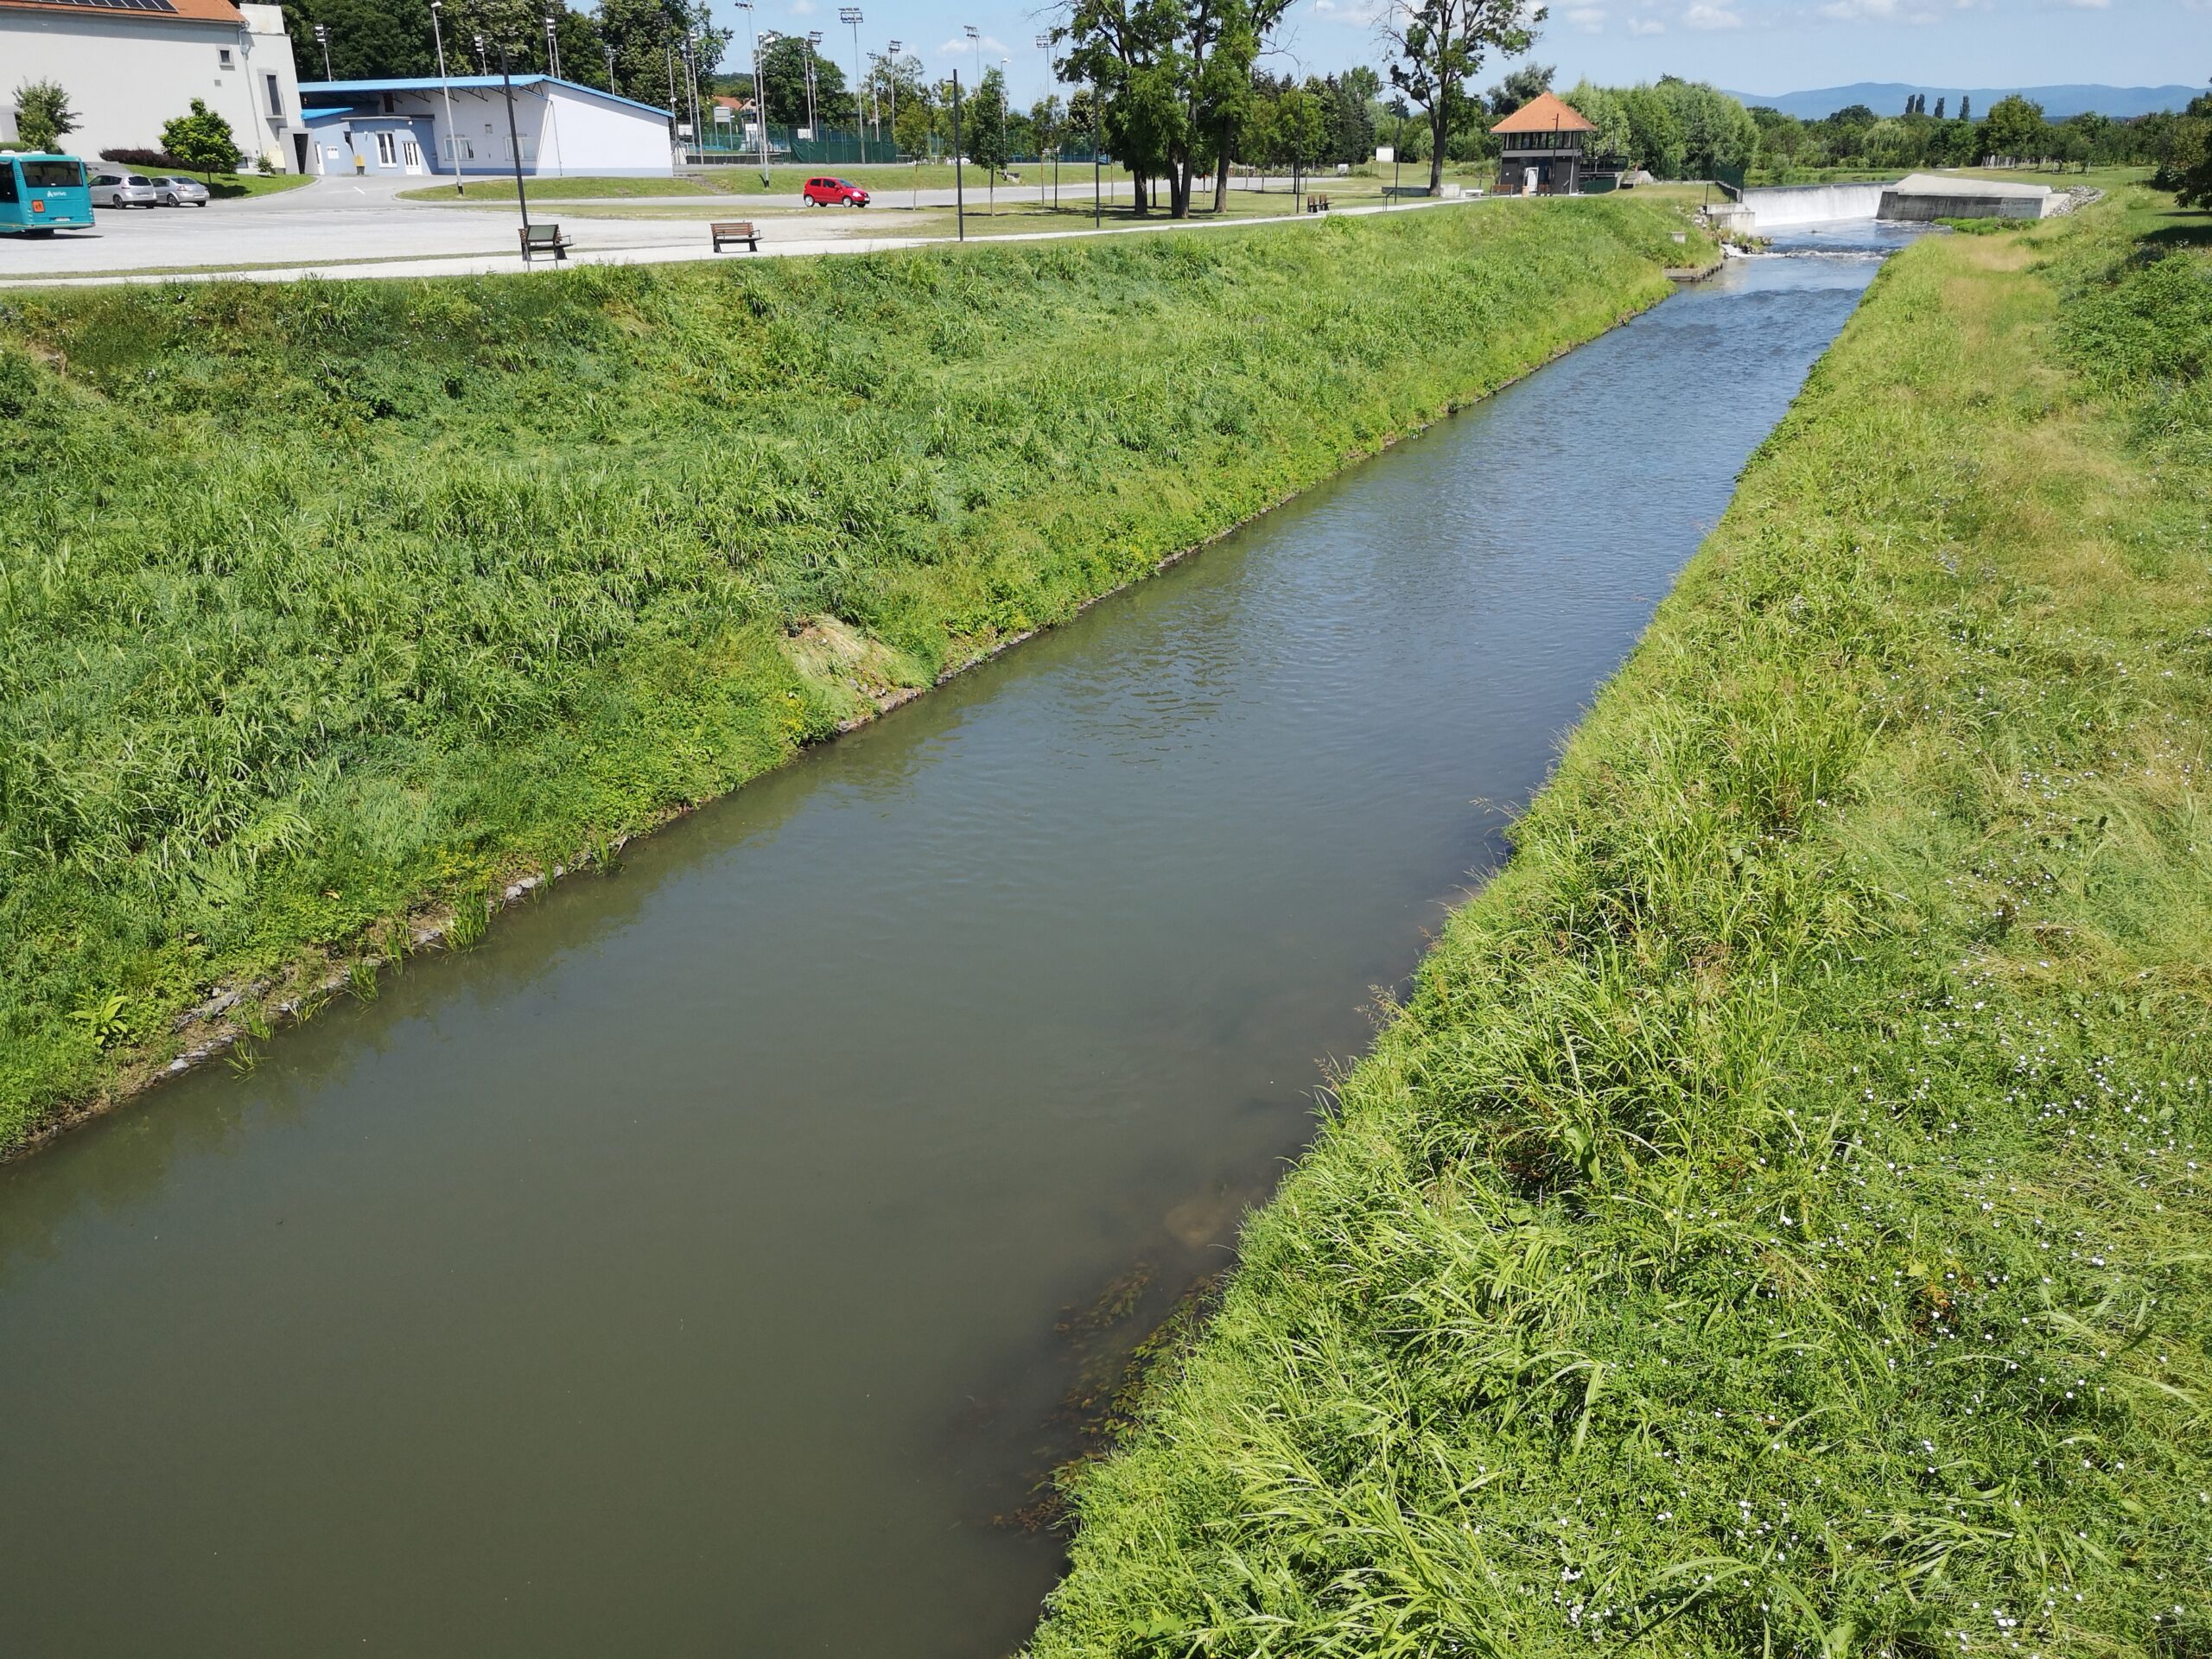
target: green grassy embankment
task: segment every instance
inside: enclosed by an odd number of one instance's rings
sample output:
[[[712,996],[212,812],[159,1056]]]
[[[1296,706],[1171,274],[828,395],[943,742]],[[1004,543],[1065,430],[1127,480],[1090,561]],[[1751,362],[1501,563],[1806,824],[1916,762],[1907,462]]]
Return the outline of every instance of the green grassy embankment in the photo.
[[[127,287],[0,301],[0,412],[9,419],[0,532],[0,1149],[242,1027],[354,958],[405,949],[409,913],[452,904],[461,941],[480,928],[487,894],[728,789],[876,706],[1075,607],[1662,296],[1681,219],[1655,205],[1579,203],[1195,236],[417,282]],[[218,985],[259,988],[238,1007],[184,1019]]]
[[[2178,1656],[2212,1653],[2212,1205],[2205,1176],[2212,1058],[2212,268],[2202,218],[2161,217],[2137,188],[2127,199],[2013,238],[1929,238],[1896,257],[1745,476],[1732,505],[1516,830],[1513,861],[1449,923],[1406,1006],[1348,1079],[1319,1143],[1248,1229],[1222,1311],[1120,1453],[1071,1479],[1082,1529],[1037,1656],[1308,1655]]]

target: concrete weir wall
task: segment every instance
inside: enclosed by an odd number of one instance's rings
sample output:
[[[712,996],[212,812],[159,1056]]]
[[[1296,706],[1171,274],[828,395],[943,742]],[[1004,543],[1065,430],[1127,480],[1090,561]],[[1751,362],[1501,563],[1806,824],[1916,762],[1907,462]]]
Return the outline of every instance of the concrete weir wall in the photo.
[[[1751,210],[1757,229],[1761,234],[1781,228],[1850,219],[1872,219],[1878,215],[1885,190],[1892,188],[1879,181],[1750,188],[1743,192],[1743,205]]]

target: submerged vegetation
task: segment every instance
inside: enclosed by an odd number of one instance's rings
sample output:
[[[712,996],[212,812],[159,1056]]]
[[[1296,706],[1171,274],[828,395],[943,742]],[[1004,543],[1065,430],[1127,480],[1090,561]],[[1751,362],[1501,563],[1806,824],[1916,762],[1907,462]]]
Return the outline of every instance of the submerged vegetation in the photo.
[[[877,705],[1076,607],[1662,296],[1681,219],[1662,204],[1628,201],[1454,209],[1266,231],[711,267],[592,268],[527,278],[108,289],[0,302],[0,409],[11,428],[0,499],[0,1150],[79,1103],[334,982],[359,954],[404,950],[410,913],[443,902],[463,943],[520,872],[553,868],[737,784]]]
[[[2179,1656],[2212,1651],[2212,852],[2205,841],[2212,652],[2212,260],[2139,188],[2082,216],[2004,238],[1929,238],[1895,258],[1745,475],[1735,502],[1516,832],[1514,861],[1453,918],[1376,1052],[1350,1075],[1319,1144],[1248,1229],[1220,1315],[1120,1455],[1077,1474],[1076,1564],[1034,1645],[1037,1656],[1491,1654]]]

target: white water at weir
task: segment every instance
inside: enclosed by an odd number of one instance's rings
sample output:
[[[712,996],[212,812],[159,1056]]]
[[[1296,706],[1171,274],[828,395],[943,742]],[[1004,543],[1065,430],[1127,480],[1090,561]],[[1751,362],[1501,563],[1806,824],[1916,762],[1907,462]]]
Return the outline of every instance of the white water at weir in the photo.
[[[1877,181],[1745,189],[1741,203],[1754,213],[1754,229],[1762,235],[1781,229],[1855,219],[1874,219],[1878,215],[1884,192],[1892,186]]]

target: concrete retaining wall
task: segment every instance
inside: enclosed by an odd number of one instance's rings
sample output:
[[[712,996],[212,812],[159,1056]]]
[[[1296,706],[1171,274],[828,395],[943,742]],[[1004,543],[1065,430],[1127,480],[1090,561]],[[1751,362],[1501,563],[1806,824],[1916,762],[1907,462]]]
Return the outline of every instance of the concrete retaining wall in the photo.
[[[1980,194],[1948,196],[1888,191],[1881,196],[1878,218],[1911,222],[1925,222],[1950,218],[2037,219],[2046,215],[2052,208],[2054,197],[1992,196]]]

